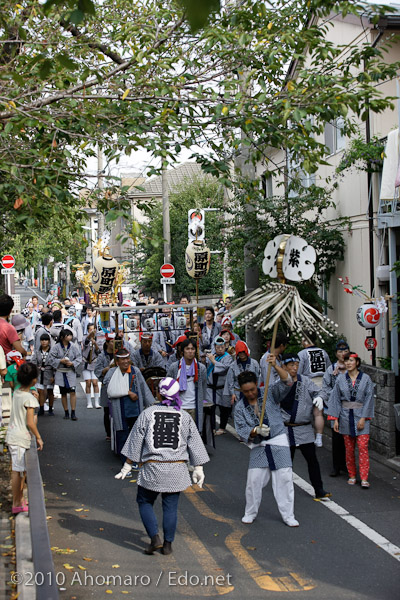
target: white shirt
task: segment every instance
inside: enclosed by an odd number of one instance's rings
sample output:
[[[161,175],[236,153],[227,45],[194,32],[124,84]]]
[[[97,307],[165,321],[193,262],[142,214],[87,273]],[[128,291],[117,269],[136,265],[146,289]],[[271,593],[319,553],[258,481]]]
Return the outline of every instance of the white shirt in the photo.
[[[182,401],[182,409],[196,409],[196,402],[195,385],[193,376],[189,376],[187,379],[187,390],[184,392],[180,391],[180,397]]]

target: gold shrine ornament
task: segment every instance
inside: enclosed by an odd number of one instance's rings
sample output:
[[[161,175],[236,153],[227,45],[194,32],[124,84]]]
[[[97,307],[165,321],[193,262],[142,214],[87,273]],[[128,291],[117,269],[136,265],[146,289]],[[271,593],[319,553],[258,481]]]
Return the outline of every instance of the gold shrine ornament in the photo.
[[[210,251],[203,240],[197,240],[192,242],[187,246],[185,256],[185,262],[186,270],[189,276],[195,279],[200,279],[208,273],[210,267],[211,255]]]
[[[100,294],[104,294],[108,292],[112,289],[117,273],[118,267],[118,263],[115,258],[108,254],[98,257],[93,264],[92,285],[94,291]]]

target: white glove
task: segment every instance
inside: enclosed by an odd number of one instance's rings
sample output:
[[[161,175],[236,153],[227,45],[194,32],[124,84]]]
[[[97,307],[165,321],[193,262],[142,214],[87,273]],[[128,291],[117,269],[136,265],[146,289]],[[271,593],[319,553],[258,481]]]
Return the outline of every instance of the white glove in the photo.
[[[192,477],[193,483],[197,484],[199,486],[198,487],[202,488],[205,478],[203,467],[204,466],[196,466],[193,471],[192,473]]]
[[[132,465],[127,462],[126,461],[120,471],[116,476],[115,474],[115,479],[125,479],[126,476],[131,472],[132,466]]]
[[[323,400],[321,397],[317,396],[318,397],[315,397],[313,401],[313,405],[317,407],[318,410],[323,410]]]
[[[257,426],[255,429],[256,434],[261,436],[264,437],[268,437],[270,433],[270,427],[264,424],[260,425],[262,426]]]

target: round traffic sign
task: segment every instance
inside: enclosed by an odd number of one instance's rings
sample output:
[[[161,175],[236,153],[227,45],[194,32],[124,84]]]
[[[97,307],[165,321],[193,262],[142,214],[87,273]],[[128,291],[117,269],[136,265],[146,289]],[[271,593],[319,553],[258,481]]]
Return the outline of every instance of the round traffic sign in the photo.
[[[168,263],[165,264],[164,263],[160,269],[160,273],[163,278],[171,278],[173,277],[175,273],[175,269],[173,265]]]
[[[13,256],[11,255],[6,255],[2,257],[1,262],[2,266],[6,269],[10,269],[14,267],[15,265],[15,260]]]

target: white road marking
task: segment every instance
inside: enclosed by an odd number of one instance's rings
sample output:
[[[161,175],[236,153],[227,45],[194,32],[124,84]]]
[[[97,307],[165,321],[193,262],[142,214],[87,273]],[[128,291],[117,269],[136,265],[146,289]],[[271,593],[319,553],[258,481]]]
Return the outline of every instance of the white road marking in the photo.
[[[396,560],[400,562],[400,548],[360,520],[356,517],[352,515],[340,505],[328,498],[320,502],[323,506],[327,508],[344,520],[375,544],[386,552]],[[293,473],[293,479],[295,484],[311,496],[314,497],[315,493],[313,487],[307,482],[294,472]],[[239,440],[239,437],[234,428],[228,424],[225,429]]]

